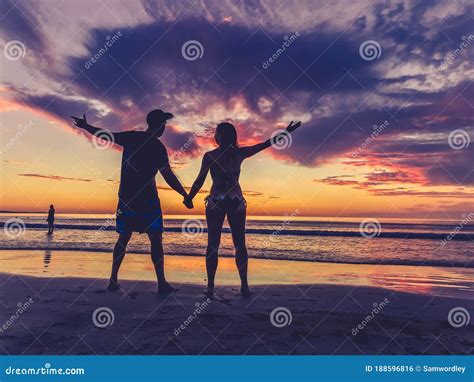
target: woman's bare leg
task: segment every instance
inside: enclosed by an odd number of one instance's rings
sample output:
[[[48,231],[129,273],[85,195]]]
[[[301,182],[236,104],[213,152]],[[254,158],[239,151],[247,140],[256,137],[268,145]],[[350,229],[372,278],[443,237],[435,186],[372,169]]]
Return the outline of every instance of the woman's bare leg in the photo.
[[[234,211],[228,213],[227,216],[231,230],[233,242],[235,247],[236,255],[235,259],[241,281],[241,292],[244,296],[248,296],[250,293],[247,276],[248,272],[248,254],[246,246],[245,230],[246,218],[246,211],[245,206]]]
[[[215,279],[218,263],[218,251],[220,243],[222,228],[225,216],[225,213],[216,208],[208,208],[206,210],[206,215],[208,234],[208,242],[206,252],[206,267],[208,279],[207,291],[208,295],[212,295],[214,293]]]

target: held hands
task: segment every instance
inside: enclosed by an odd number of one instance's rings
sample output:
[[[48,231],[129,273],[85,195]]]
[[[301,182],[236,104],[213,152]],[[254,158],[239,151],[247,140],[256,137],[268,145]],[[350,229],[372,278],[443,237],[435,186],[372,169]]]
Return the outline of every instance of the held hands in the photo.
[[[299,121],[295,123],[294,124],[292,120],[288,126],[287,125],[286,131],[290,133],[291,133],[301,126],[301,122]]]
[[[192,199],[188,196],[190,195],[186,195],[184,198],[183,203],[188,209],[193,209],[194,207]]]
[[[79,118],[77,117],[71,116],[72,119],[74,119],[75,125],[76,126],[82,129],[85,129],[88,125],[88,124],[85,113],[84,115],[83,113],[83,118]]]

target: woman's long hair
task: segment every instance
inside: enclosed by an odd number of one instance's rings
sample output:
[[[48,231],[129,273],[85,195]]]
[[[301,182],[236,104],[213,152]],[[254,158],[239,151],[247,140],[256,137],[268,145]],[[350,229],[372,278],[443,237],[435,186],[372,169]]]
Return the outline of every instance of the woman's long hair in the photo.
[[[231,123],[224,122],[218,124],[216,130],[216,140],[220,147],[227,148],[231,147],[234,148],[238,148],[237,137],[237,132],[235,128]]]

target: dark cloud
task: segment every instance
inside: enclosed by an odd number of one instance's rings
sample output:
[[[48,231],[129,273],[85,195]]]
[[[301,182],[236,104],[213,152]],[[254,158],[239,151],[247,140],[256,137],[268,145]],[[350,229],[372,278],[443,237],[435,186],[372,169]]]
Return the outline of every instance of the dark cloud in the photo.
[[[25,173],[27,174],[18,174],[18,176],[29,177],[39,178],[51,180],[62,181],[74,181],[85,182],[89,182],[93,181],[92,179],[76,178],[59,176],[57,175],[46,175],[30,173]]]
[[[262,25],[259,29],[244,23],[212,23],[195,15],[181,18],[177,8],[175,18],[160,16],[159,8],[146,1],[146,12],[156,18],[156,22],[112,29],[101,28],[88,31],[89,39],[84,43],[88,53],[81,57],[66,57],[69,71],[49,74],[55,83],[67,84],[59,94],[18,93],[22,102],[66,120],[73,114],[91,113],[91,121],[115,131],[129,129],[143,123],[145,114],[152,108],[163,107],[178,115],[199,118],[218,101],[225,106],[241,98],[250,112],[238,122],[242,142],[251,142],[257,136],[268,136],[276,123],[293,115],[304,115],[307,121],[293,137],[292,145],[286,150],[272,150],[273,155],[291,162],[310,167],[341,159],[354,165],[385,166],[388,171],[372,173],[365,181],[365,187],[393,181],[404,183],[463,185],[474,185],[472,169],[473,145],[459,152],[446,145],[448,133],[455,129],[471,130],[474,119],[470,100],[474,99],[474,89],[468,75],[460,70],[470,57],[467,49],[461,52],[445,70],[437,69],[449,53],[454,51],[470,32],[470,4],[465,4],[466,12],[445,16],[442,23],[421,22],[440,2],[432,1],[409,6],[405,3],[377,2],[341,30],[324,22],[300,30],[297,37],[273,63],[267,62],[292,34],[285,28],[283,33]],[[169,128],[163,139],[171,151],[185,158],[199,156],[201,139],[177,126]],[[22,29],[22,38],[34,44],[45,45],[39,31],[32,27],[34,18],[14,13],[4,28],[10,32]],[[366,39],[376,39],[382,47],[381,59],[373,61],[362,60],[358,46]],[[181,46],[189,40],[199,40],[204,50],[202,58],[192,61],[183,58]],[[377,126],[388,121],[387,127],[367,144]],[[351,179],[327,179],[327,183],[351,185]],[[399,69],[405,62],[425,69],[409,71]],[[250,12],[250,8],[236,5],[243,15]],[[105,45],[119,35],[104,53]],[[347,161],[353,151],[358,150],[356,156]],[[262,12],[261,6],[255,5],[255,12]],[[257,118],[260,122],[257,127],[252,120]],[[12,3],[4,1],[4,8]],[[220,121],[195,121],[215,123]]]
[[[374,189],[369,191],[371,194],[379,196],[415,196],[419,197],[440,198],[456,198],[464,199],[462,198],[470,199],[474,198],[474,193],[470,192],[461,191],[455,192],[445,192],[433,190],[419,191],[407,189],[401,187],[392,189],[388,188],[384,189]],[[472,202],[469,206],[473,207]]]

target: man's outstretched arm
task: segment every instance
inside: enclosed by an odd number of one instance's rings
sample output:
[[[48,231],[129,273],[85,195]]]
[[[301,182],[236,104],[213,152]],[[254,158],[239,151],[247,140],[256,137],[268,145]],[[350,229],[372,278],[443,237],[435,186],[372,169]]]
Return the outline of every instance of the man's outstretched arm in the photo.
[[[99,131],[103,130],[102,129],[89,125],[87,121],[86,116],[87,115],[83,114],[83,118],[80,118],[72,116],[71,117],[75,122],[75,126],[87,131],[88,132],[93,135]]]

